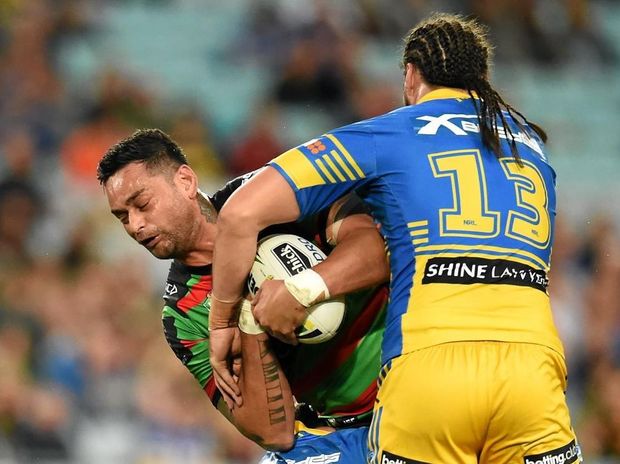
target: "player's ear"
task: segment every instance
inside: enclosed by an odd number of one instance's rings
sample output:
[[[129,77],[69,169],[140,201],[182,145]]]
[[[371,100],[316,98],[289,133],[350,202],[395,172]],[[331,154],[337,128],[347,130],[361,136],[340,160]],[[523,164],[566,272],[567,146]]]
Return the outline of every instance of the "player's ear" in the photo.
[[[190,199],[195,199],[197,195],[198,189],[198,184],[197,177],[195,173],[189,165],[183,164],[178,169],[175,174],[175,183],[181,188],[182,192],[186,194]]]
[[[417,68],[413,63],[408,63],[405,65],[404,86],[406,91],[412,91],[415,85],[416,74]]]
[[[413,104],[417,103],[420,88],[425,81],[418,67],[412,63],[407,63],[405,67],[404,86],[403,84],[406,104]]]

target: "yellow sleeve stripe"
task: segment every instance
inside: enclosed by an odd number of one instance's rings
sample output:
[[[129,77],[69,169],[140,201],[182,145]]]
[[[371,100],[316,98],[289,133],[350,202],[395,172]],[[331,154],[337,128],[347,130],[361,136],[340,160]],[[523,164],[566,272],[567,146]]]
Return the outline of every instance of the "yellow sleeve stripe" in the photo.
[[[326,154],[322,156],[322,158],[328,165],[336,175],[341,182],[347,181],[346,180],[344,176],[341,172],[336,166],[332,160],[329,156],[329,155]],[[318,164],[318,159],[317,162]]]
[[[430,242],[429,241],[428,237],[423,237],[425,238],[421,238],[413,239],[412,241],[413,245],[417,245],[422,244]]]
[[[335,150],[331,150],[331,154],[338,164],[344,171],[350,180],[355,180],[356,178],[352,171],[349,168],[345,162],[340,156],[339,153]]]
[[[321,185],[326,183],[314,165],[305,156],[299,149],[294,148],[282,154],[273,160],[274,163],[280,166],[283,170],[291,179],[297,189]]]
[[[328,170],[324,164],[320,159],[316,159],[315,161],[316,165],[320,168],[321,171],[331,184],[332,183],[336,183],[335,179]]]
[[[407,226],[410,228],[414,228],[418,227],[427,226],[428,224],[428,220],[421,220],[419,221],[415,221],[407,223]]]
[[[366,178],[364,173],[356,162],[350,154],[337,138],[331,134],[326,134],[326,137],[332,141],[336,147],[342,154],[350,165],[360,178]]]
[[[547,263],[535,254],[522,250],[491,246],[486,246],[478,245],[474,247],[466,245],[450,244],[445,244],[443,245],[431,245],[417,248],[416,253],[426,252],[430,251],[457,250],[465,252],[470,255],[475,256],[482,255],[485,251],[497,253],[502,255],[492,255],[498,258],[515,259],[520,255],[528,260],[537,264],[544,270],[550,269]]]
[[[410,233],[411,236],[420,236],[427,235],[429,231],[429,229],[420,229],[416,230],[411,230]]]

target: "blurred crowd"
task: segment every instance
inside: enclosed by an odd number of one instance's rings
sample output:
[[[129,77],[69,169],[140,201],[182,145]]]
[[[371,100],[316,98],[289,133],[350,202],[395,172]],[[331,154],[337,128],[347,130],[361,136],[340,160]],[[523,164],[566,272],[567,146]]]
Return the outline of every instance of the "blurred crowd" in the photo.
[[[591,8],[617,8],[614,2],[575,0],[482,0],[456,1],[350,0],[344,1],[238,0],[232,3],[246,24],[224,52],[240,63],[260,63],[266,85],[240,127],[232,132],[217,130],[221,109],[187,101],[177,105],[155,82],[134,76],[116,63],[105,63],[88,82],[76,85],[63,66],[63,50],[82,39],[99,40],[106,32],[105,10],[128,4],[146,10],[191,4],[206,15],[217,2],[193,0],[1,0],[0,11],[0,463],[181,463],[238,464],[256,462],[261,450],[241,436],[214,411],[203,392],[174,357],[163,339],[160,320],[166,263],[157,268],[148,254],[127,238],[109,213],[95,175],[97,161],[108,147],[137,128],[158,127],[170,133],[184,149],[208,193],[235,175],[254,169],[285,149],[291,141],[287,117],[293,111],[318,113],[322,130],[385,112],[401,104],[398,63],[390,61],[392,79],[380,79],[360,72],[359,62],[374,43],[393,43],[395,50],[409,27],[433,10],[472,13],[488,24],[497,47],[497,67],[516,62],[531,68],[571,69],[577,63],[617,72],[619,47],[598,28]],[[585,455],[594,463],[620,462],[620,238],[612,213],[578,224],[559,216],[550,289],[555,318],[566,347],[569,370],[569,397],[575,426]],[[230,94],[229,105],[247,104]],[[317,134],[302,129],[299,141]]]

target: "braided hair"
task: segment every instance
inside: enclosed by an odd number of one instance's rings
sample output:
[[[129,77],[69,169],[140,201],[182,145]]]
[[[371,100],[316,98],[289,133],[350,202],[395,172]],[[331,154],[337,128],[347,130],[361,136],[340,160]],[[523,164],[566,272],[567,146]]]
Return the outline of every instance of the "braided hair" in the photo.
[[[459,15],[447,14],[434,14],[413,28],[406,37],[403,58],[403,65],[414,64],[428,83],[433,85],[465,89],[473,100],[477,115],[482,139],[485,146],[492,150],[498,158],[502,156],[498,120],[501,122],[511,149],[512,156],[520,160],[514,135],[506,121],[503,110],[507,112],[521,130],[525,131],[525,124],[529,125],[538,135],[544,143],[547,139],[547,135],[541,127],[528,121],[522,114],[505,102],[499,93],[493,89],[489,81],[489,67],[492,56],[492,48],[487,39],[486,28],[474,20],[468,20]]]

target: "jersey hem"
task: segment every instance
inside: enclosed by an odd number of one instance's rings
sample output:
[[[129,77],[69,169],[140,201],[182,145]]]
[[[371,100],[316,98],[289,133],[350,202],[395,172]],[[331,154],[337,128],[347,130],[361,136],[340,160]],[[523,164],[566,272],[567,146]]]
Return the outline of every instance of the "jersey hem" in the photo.
[[[386,353],[382,358],[381,363],[382,367],[394,359],[407,354],[440,345],[452,343],[485,342],[512,343],[539,345],[548,348],[552,350],[562,357],[563,360],[566,361],[564,350],[561,343],[556,343],[525,339],[512,339],[493,337],[479,337],[453,339],[424,344],[418,344],[414,345],[408,349],[398,353]]]

